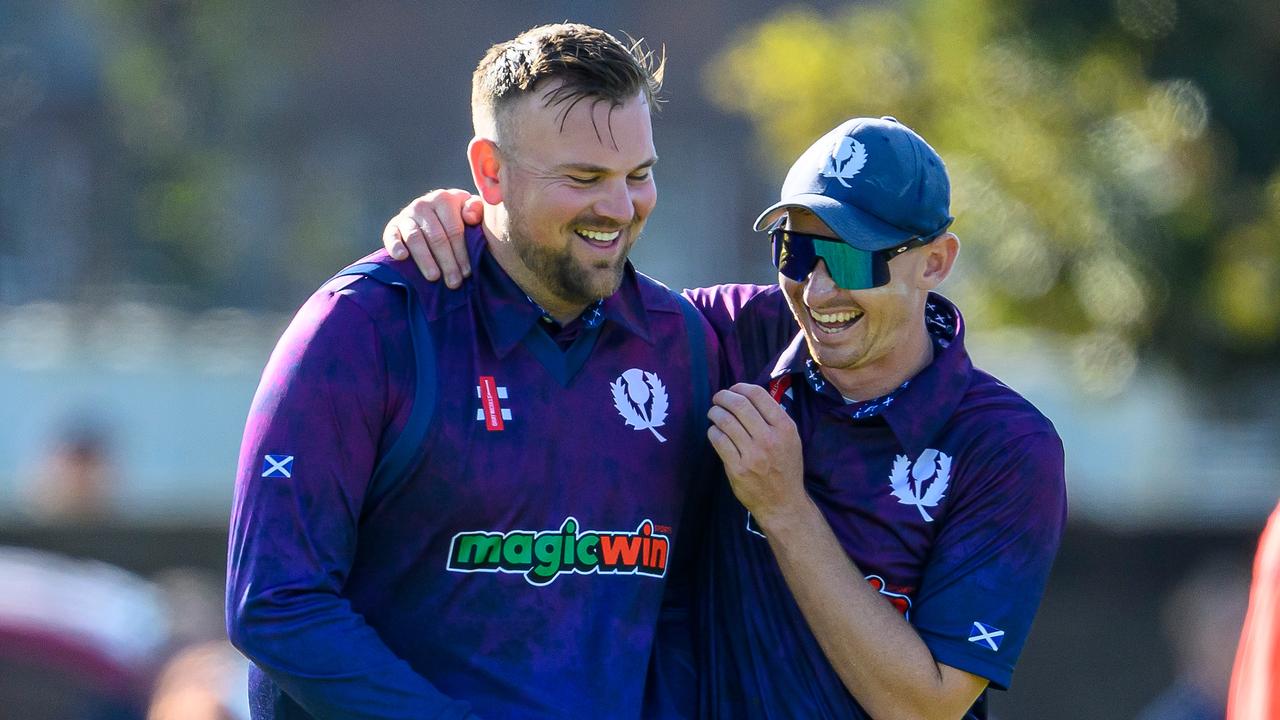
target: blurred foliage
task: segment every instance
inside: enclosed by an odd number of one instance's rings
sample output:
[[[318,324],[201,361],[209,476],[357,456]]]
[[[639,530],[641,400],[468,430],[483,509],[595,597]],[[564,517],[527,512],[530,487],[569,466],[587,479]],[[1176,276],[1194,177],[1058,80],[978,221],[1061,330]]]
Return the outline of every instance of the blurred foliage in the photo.
[[[1028,30],[1030,8],[1013,0],[912,0],[892,5],[856,5],[827,16],[806,8],[785,9],[740,33],[705,71],[706,89],[717,106],[750,119],[763,157],[780,179],[790,162],[822,133],[850,116],[893,115],[921,133],[943,155],[952,176],[954,229],[963,242],[962,263],[948,287],[984,325],[1036,326],[1075,337],[1074,359],[1083,388],[1105,394],[1122,388],[1143,348],[1179,359],[1185,367],[1210,375],[1225,368],[1275,363],[1280,337],[1280,171],[1264,189],[1235,172],[1229,139],[1212,118],[1209,98],[1196,80],[1186,77],[1155,78],[1150,69],[1156,39],[1169,36],[1179,20],[1174,0],[1126,0],[1103,4],[1102,19],[1057,45]]]
[[[263,177],[264,170],[287,177],[304,159],[308,144],[276,142],[295,120],[288,90],[308,58],[300,49],[307,27],[289,14],[234,0],[118,0],[81,2],[79,9],[99,27],[103,42],[102,91],[110,131],[138,184],[126,190],[133,208],[128,224],[151,259],[140,264],[168,271],[201,303],[262,303],[270,287],[244,288],[246,259],[293,258],[278,267],[318,277],[346,257],[343,250],[318,243],[280,218],[245,217],[246,213],[280,214],[286,209],[291,217],[337,216],[334,229],[352,223],[340,210],[350,208],[328,192],[281,194],[281,189],[306,187],[308,179],[292,183],[279,177]],[[274,230],[269,247],[260,247],[263,226]]]
[[[326,18],[294,3],[270,6],[231,0],[70,0],[44,5],[0,2],[0,16],[13,21],[7,29],[0,21],[0,151],[31,148],[34,154],[15,161],[39,172],[55,173],[59,157],[84,158],[67,172],[84,174],[84,214],[69,214],[59,231],[71,235],[76,255],[66,263],[79,269],[68,279],[89,300],[132,293],[136,299],[196,308],[222,305],[292,307],[300,300],[280,288],[311,288],[351,258],[354,250],[370,246],[356,192],[374,161],[350,150],[361,141],[356,133],[337,142],[320,135],[339,113],[306,112],[305,82],[316,61],[309,44],[323,35]],[[7,188],[0,200],[0,221],[33,225],[14,208],[30,207],[28,214],[67,212],[67,193],[43,193],[34,186]],[[12,240],[0,226],[0,252],[23,250],[4,245]],[[57,176],[48,184],[58,187],[68,184]]]

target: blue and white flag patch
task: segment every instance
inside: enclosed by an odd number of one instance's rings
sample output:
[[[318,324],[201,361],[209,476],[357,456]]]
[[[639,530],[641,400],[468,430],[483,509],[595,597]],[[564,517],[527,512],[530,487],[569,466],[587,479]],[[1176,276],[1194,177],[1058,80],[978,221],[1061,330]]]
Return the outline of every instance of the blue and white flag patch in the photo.
[[[294,455],[278,455],[266,454],[264,457],[263,469],[260,477],[273,477],[292,478],[292,468],[294,459]]]
[[[998,651],[1003,638],[1006,632],[974,620],[970,637],[968,638],[969,642],[982,644],[993,651]]]

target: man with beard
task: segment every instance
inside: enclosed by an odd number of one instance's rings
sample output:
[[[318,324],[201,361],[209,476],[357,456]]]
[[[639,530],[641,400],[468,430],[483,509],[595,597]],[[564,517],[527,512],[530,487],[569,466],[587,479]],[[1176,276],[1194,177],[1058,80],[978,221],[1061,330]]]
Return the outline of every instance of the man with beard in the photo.
[[[691,531],[682,520],[687,497],[706,474],[705,410],[718,383],[719,349],[711,330],[689,302],[633,270],[626,258],[656,200],[650,112],[660,77],[647,54],[587,25],[537,27],[489,50],[474,73],[469,164],[487,216],[464,235],[475,278],[459,291],[423,280],[411,266],[377,252],[328,281],[299,311],[269,361],[250,413],[241,452],[231,525],[226,618],[231,639],[254,663],[249,689],[254,718],[639,717],[650,653],[672,556]]]
[[[950,228],[950,180],[940,156],[913,130],[888,117],[849,119],[817,140],[793,165],[782,187],[781,200],[761,214],[755,228],[770,231],[778,286],[726,285],[686,292],[716,329],[736,385],[715,395],[708,435],[729,476],[714,495],[705,562],[699,564],[700,714],[718,718],[981,719],[987,717],[985,689],[1008,687],[1059,546],[1066,510],[1062,445],[1051,423],[1020,395],[972,365],[966,352],[961,312],[934,289],[950,275],[960,244]],[[409,206],[386,230],[383,242],[399,256],[409,247],[427,267],[455,267],[466,258],[447,257],[448,242],[424,243],[404,230],[436,218],[475,218],[476,207],[451,194]]]

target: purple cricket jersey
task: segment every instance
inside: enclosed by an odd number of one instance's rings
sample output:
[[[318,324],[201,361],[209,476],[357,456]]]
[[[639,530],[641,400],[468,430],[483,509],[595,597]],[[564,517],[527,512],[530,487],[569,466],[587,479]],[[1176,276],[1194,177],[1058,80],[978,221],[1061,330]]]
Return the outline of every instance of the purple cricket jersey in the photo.
[[[718,387],[719,349],[713,332],[687,301],[627,266],[621,289],[599,307],[600,316],[574,320],[564,347],[551,339],[536,308],[488,253],[477,228],[467,236],[477,276],[458,290],[424,281],[410,262],[393,262],[381,251],[366,260],[398,268],[416,290],[435,348],[435,408],[417,470],[386,487],[370,487],[372,471],[408,421],[417,380],[409,319],[401,290],[365,277],[339,277],[327,283],[303,305],[269,360],[250,413],[239,460],[228,562],[228,629],[233,640],[255,663],[250,689],[254,718],[488,718],[639,717],[653,638],[674,554],[693,530],[685,502],[707,478],[706,407],[695,407],[699,388]]]
[[[849,404],[820,376],[779,287],[731,285],[685,292],[705,313],[719,336],[733,376],[767,386],[796,422],[803,443],[806,487],[844,549],[872,585],[907,618],[938,661],[988,679],[993,687],[1007,688],[1043,592],[1065,523],[1066,507],[1062,445],[1051,423],[1015,391],[973,366],[964,348],[962,319],[956,307],[939,295],[930,295],[925,322],[936,346],[934,361],[891,395],[866,403]],[[701,588],[702,716],[718,718],[866,718],[823,653],[787,586],[764,535],[724,482],[716,489]],[[985,692],[965,718],[986,718]]]

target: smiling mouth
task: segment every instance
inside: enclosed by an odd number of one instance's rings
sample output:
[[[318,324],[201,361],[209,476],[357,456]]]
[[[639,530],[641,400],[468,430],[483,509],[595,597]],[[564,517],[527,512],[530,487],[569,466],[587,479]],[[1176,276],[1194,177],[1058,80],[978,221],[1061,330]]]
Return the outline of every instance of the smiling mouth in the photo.
[[[809,316],[818,330],[825,334],[834,335],[856,324],[864,316],[861,311],[853,310],[830,313],[821,313],[809,307]]]
[[[604,249],[611,248],[616,244],[621,235],[621,230],[605,231],[590,230],[583,228],[578,228],[573,231],[577,236],[585,241],[592,246]]]

